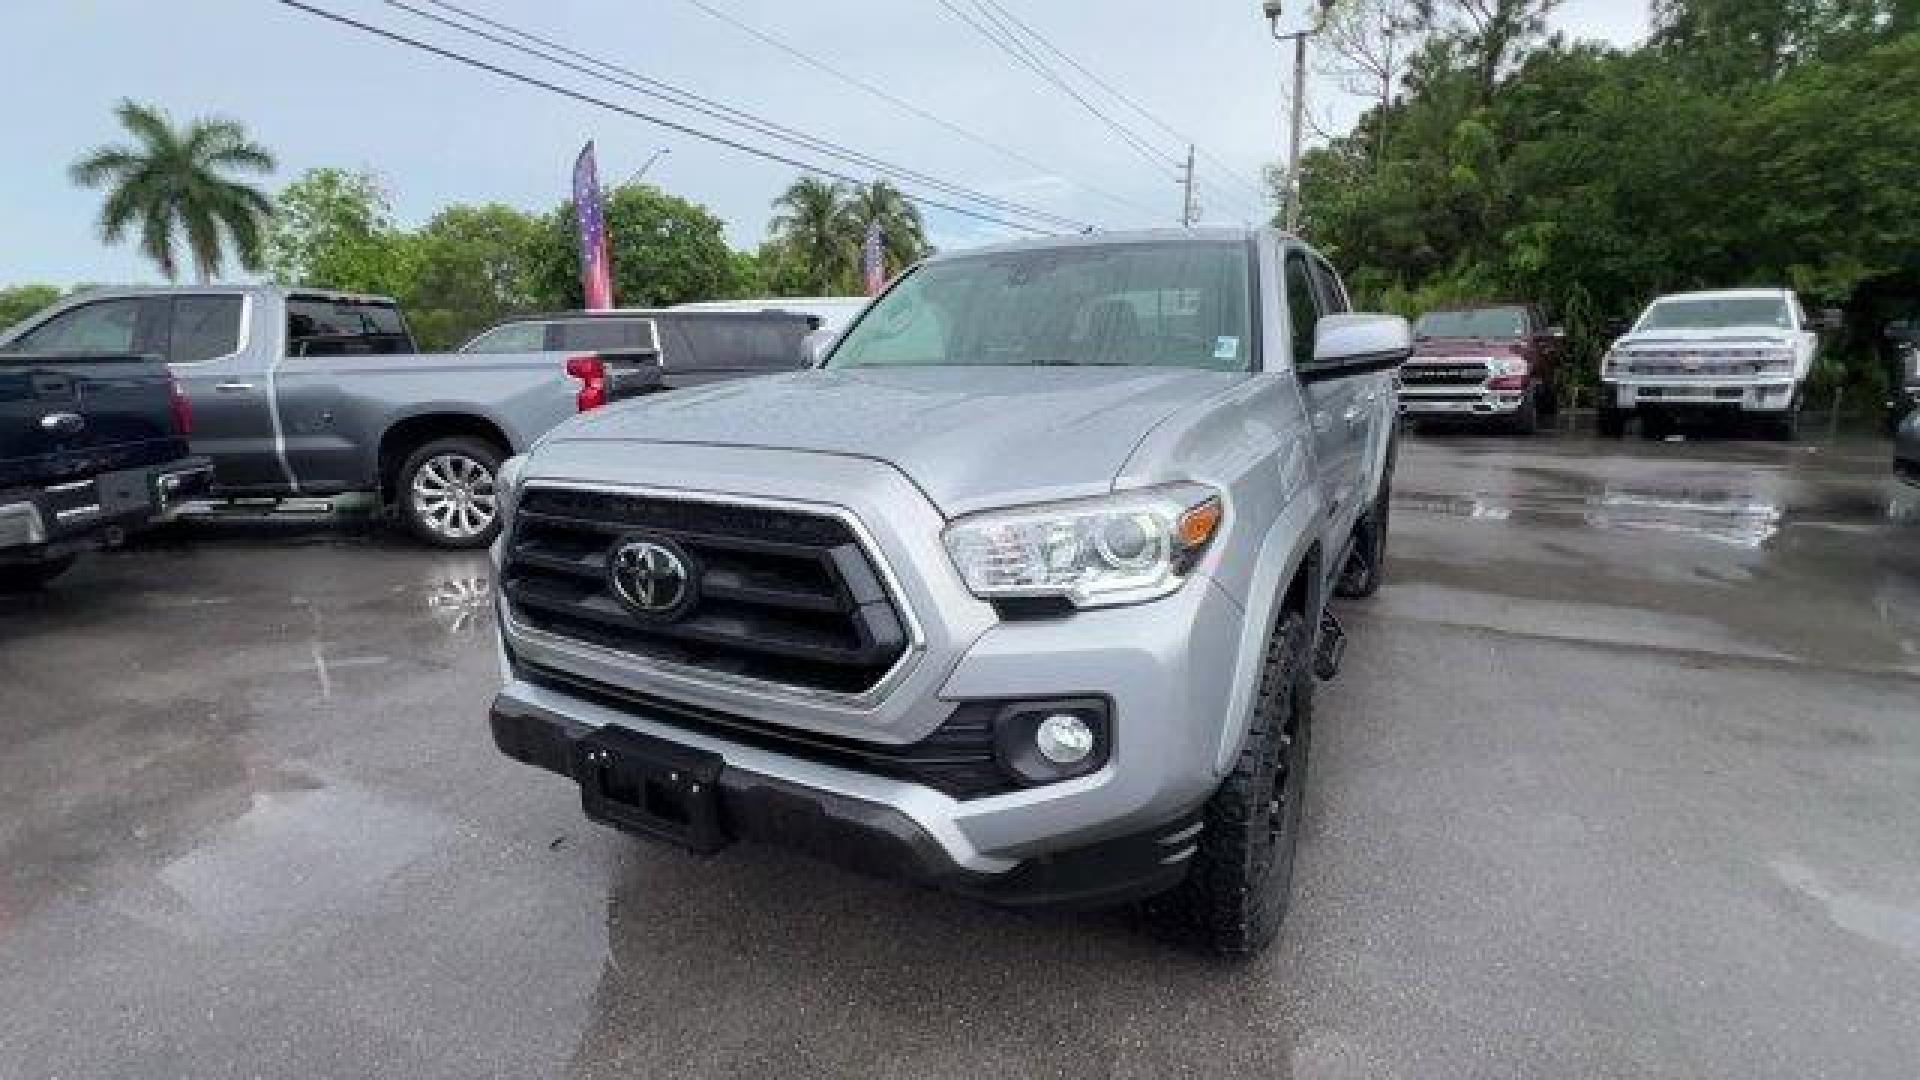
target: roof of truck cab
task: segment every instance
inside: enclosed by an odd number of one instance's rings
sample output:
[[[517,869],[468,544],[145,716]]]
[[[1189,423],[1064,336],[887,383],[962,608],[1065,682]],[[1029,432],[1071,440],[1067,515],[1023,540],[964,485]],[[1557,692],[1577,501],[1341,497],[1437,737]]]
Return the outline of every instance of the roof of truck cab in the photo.
[[[1174,227],[1138,230],[1104,231],[1047,236],[937,253],[926,260],[931,262],[1008,252],[1067,247],[1096,247],[1109,245],[1243,242],[1268,232],[1289,239],[1288,234],[1262,228],[1238,226],[1201,226],[1189,228]]]
[[[1779,287],[1758,287],[1718,290],[1691,291],[1663,294],[1655,297],[1654,302],[1677,299],[1782,298],[1793,294],[1793,290]]]
[[[199,294],[250,294],[260,296],[312,298],[359,303],[398,305],[392,297],[324,288],[253,283],[207,283],[174,285],[105,285],[93,287],[74,294],[75,297],[128,296]]]

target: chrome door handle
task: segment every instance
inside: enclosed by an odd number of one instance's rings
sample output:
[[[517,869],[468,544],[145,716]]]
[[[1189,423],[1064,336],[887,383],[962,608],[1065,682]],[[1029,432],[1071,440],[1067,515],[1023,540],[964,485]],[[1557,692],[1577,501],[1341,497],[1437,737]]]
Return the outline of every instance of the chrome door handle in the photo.
[[[255,388],[255,384],[248,382],[230,381],[215,384],[214,389],[218,392],[230,393],[249,392]]]

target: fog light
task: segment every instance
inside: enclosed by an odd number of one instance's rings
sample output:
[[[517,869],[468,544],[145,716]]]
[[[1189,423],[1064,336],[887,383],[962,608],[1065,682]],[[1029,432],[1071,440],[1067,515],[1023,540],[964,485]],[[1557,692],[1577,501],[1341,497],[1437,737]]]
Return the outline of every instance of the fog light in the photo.
[[[1095,748],[1095,734],[1080,716],[1068,713],[1055,713],[1042,720],[1036,729],[1035,742],[1040,754],[1048,760],[1061,765],[1073,765],[1085,760]]]

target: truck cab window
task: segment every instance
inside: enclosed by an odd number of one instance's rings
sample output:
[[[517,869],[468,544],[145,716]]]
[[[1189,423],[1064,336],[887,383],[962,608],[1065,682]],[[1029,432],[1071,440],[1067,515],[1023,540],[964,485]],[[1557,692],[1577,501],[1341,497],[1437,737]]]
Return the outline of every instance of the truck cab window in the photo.
[[[387,303],[296,295],[287,301],[287,355],[305,357],[402,354],[414,352],[413,342],[396,308]]]
[[[188,295],[173,299],[167,358],[170,363],[181,364],[198,363],[229,355],[238,350],[243,299],[240,295]]]
[[[87,352],[106,352],[121,353],[135,351],[141,301],[136,298],[122,298],[89,303],[56,315],[22,337],[14,347],[22,351]]]
[[[548,324],[540,322],[522,322],[498,326],[479,335],[462,348],[461,352],[480,354],[519,353],[544,351],[546,332]]]

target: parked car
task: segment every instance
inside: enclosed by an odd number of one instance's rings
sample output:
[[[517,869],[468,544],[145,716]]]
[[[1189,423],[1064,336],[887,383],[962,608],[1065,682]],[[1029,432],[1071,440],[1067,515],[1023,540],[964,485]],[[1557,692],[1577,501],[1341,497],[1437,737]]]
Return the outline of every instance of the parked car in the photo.
[[[419,354],[399,308],[389,298],[266,286],[200,286],[100,291],[64,300],[7,332],[0,349],[143,350],[165,357],[182,384],[198,417],[192,447],[213,461],[215,497],[278,498],[376,491],[418,537],[439,547],[474,548],[490,543],[498,527],[493,479],[501,462],[568,416],[603,405],[618,395],[660,388],[658,365],[618,321],[594,315],[523,321],[484,336],[484,346],[460,353]],[[804,323],[792,315],[765,320],[766,358],[790,367]],[[669,332],[669,356],[680,343],[702,340],[698,332]],[[744,336],[757,344],[758,325]]]
[[[1013,905],[1103,906],[1139,899],[1160,923],[1220,953],[1252,953],[1271,939],[1285,910],[1308,762],[1312,673],[1332,676],[1342,639],[1326,598],[1372,594],[1384,572],[1397,409],[1391,375],[1412,349],[1404,319],[1351,313],[1340,278],[1312,249],[1273,231],[1200,229],[1058,238],[936,257],[903,274],[852,327],[820,368],[656,398],[566,423],[502,474],[508,533],[498,550],[505,685],[490,709],[493,738],[505,754],[575,779],[593,819],[707,853],[738,836],[789,844],[831,859]]]
[[[1794,291],[1783,289],[1743,289],[1675,294],[1653,300],[1626,335],[1618,339],[1602,361],[1602,397],[1597,422],[1602,436],[1621,438],[1631,417],[1639,417],[1646,438],[1665,437],[1679,418],[1705,416],[1743,418],[1772,438],[1789,441],[1796,437],[1805,384],[1817,353],[1818,335]]]
[[[655,392],[797,369],[809,363],[804,342],[820,323],[817,316],[802,310],[713,308],[705,309],[617,309],[602,311],[576,311],[512,319],[488,329],[461,348],[464,353],[518,352],[530,348],[561,352],[594,351],[607,358],[609,366],[607,400],[614,401]]]
[[[1536,305],[1510,303],[1435,310],[1422,315],[1414,325],[1414,354],[1400,372],[1402,410],[1409,418],[1459,420],[1498,424],[1518,434],[1533,434],[1542,418],[1557,411],[1553,381],[1565,334],[1550,325]]]
[[[818,326],[802,341],[802,353],[808,365],[815,363],[827,353],[836,339],[870,302],[868,297],[798,297],[794,298],[765,298],[754,300],[698,302],[678,305],[675,310],[749,311],[769,309],[800,312],[815,318]]]
[[[88,351],[89,342],[107,340],[107,327],[95,326],[89,335],[67,337],[52,343],[69,349],[46,353],[0,353],[0,592],[38,587],[67,570],[81,551],[149,524],[185,500],[201,496],[212,472],[207,460],[189,455],[190,406],[158,357]],[[123,312],[129,334],[135,313]]]

